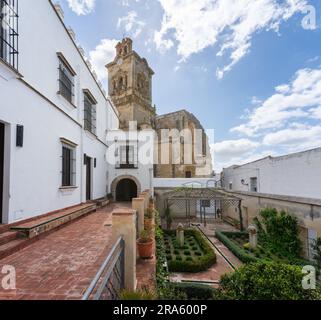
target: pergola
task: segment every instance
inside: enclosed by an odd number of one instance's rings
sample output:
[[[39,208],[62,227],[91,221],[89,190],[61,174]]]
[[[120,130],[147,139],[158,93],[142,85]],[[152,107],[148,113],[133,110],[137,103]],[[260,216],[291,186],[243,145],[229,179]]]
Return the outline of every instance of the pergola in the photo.
[[[207,217],[211,217],[215,218],[222,217],[223,212],[230,207],[235,207],[239,214],[241,232],[244,230],[242,212],[242,199],[215,188],[195,188],[185,187],[183,188],[179,188],[166,194],[165,206],[170,208],[174,206],[178,211],[186,213],[186,219],[188,219],[190,224],[192,214],[199,213],[201,221],[206,227]]]

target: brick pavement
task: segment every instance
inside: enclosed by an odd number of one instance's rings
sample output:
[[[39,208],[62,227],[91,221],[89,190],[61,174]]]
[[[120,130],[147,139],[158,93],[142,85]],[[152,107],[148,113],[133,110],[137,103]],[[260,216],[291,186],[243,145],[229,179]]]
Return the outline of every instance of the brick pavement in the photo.
[[[4,265],[10,265],[16,268],[16,291],[5,291],[0,287],[0,300],[6,299],[19,300],[50,300],[61,299],[66,300],[70,299],[75,300],[79,300],[91,282],[112,246],[110,242],[112,231],[111,226],[112,220],[111,213],[116,205],[113,204],[87,216],[57,231],[38,241],[26,248],[0,261],[0,271]],[[2,276],[0,272],[0,281]]]

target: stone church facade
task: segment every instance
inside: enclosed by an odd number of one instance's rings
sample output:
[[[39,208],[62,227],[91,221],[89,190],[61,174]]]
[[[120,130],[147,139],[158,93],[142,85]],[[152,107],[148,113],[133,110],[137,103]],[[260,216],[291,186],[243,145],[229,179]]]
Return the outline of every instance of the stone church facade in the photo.
[[[158,140],[154,148],[158,151],[155,156],[154,176],[158,178],[180,178],[211,177],[213,173],[211,156],[209,150],[209,145],[207,137],[203,128],[198,119],[192,114],[185,110],[159,116],[156,113],[156,109],[152,103],[152,79],[154,72],[150,67],[146,59],[139,56],[133,49],[133,43],[130,38],[126,38],[117,44],[116,49],[116,56],[113,62],[107,64],[108,74],[108,85],[109,95],[113,103],[119,112],[120,122],[120,128],[124,130],[129,130],[129,121],[137,121],[138,130],[149,129],[154,129],[158,135]],[[182,137],[176,137],[168,136],[165,140],[160,138],[162,129],[183,131],[181,130],[190,129],[193,137],[189,143],[192,148],[190,161],[186,162],[184,155],[184,143],[181,142]],[[203,138],[202,144],[199,150],[194,150],[194,132],[196,129],[201,130]],[[176,139],[180,139],[181,156],[177,160],[172,151],[172,147]],[[164,149],[168,148],[167,162],[162,162],[162,153]]]

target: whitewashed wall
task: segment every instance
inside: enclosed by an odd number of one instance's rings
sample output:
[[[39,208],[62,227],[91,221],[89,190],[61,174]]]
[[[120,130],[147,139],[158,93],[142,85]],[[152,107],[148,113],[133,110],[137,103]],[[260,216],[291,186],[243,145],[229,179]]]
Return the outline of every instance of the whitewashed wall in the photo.
[[[45,0],[33,0],[30,6],[30,0],[19,0],[19,71],[23,77],[22,79],[0,62],[0,121],[6,124],[6,174],[4,186],[4,206],[3,221],[7,223],[25,219],[81,203],[86,201],[85,192],[86,179],[83,158],[84,154],[97,159],[97,168],[92,168],[92,200],[105,196],[108,188],[107,177],[107,163],[105,159],[106,148],[105,139],[107,130],[118,128],[118,118],[110,103],[105,97],[84,61],[81,55],[49,1]],[[61,190],[61,162],[62,148],[60,138],[65,138],[77,144],[76,171],[76,189]],[[62,52],[77,74],[75,78],[75,108],[57,94],[58,88],[58,63],[57,52]],[[82,129],[83,123],[83,89],[89,89],[97,101],[97,138]],[[16,124],[24,125],[24,148],[16,148]]]
[[[216,179],[212,178],[194,178],[190,179],[178,178],[164,179],[166,178],[154,178],[153,181],[154,188],[174,188],[185,187],[204,188],[208,187],[212,188],[217,186],[218,181]]]
[[[250,179],[255,176],[258,181],[258,192],[268,194],[293,196],[309,198],[321,199],[321,148],[295,154],[275,158],[271,157],[241,166],[237,166],[228,168],[223,170],[223,187],[229,189],[231,183],[233,191],[250,191]],[[244,179],[244,184],[240,183]]]

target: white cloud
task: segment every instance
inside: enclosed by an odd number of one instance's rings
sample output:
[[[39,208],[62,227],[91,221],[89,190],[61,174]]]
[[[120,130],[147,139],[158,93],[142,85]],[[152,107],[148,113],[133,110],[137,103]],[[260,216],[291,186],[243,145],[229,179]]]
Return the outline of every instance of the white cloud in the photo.
[[[320,119],[321,121],[321,106],[320,106],[317,108],[311,109],[310,111],[311,113],[311,117],[315,119]],[[320,102],[321,104],[321,101]]]
[[[223,158],[226,158],[239,156],[250,151],[252,151],[259,146],[259,143],[252,141],[248,139],[241,139],[237,140],[229,140],[214,144],[214,148],[215,154]]]
[[[159,31],[155,32],[154,41],[158,50],[163,52],[173,47],[176,40],[177,44],[177,53],[185,60],[193,54],[197,53],[208,47],[220,43],[220,49],[218,53],[219,57],[227,52],[230,52],[230,62],[225,66],[217,71],[217,76],[221,78],[242,58],[250,51],[252,36],[259,31],[272,29],[277,31],[281,23],[287,20],[306,6],[306,0],[285,0],[281,1],[269,0],[184,0],[159,0],[164,10],[162,25]]]
[[[120,41],[113,39],[102,39],[97,47],[89,53],[89,58],[94,70],[96,71],[99,80],[102,81],[106,79],[107,77],[107,73],[106,64],[114,60],[116,54],[116,50],[115,48],[117,44]]]
[[[68,3],[70,8],[78,15],[86,15],[90,13],[94,10],[95,4],[95,0],[67,0]]]
[[[264,101],[247,116],[247,122],[231,130],[233,132],[238,132],[249,136],[259,134],[264,134],[264,130],[277,128],[282,129],[290,121],[314,117],[317,119],[320,114],[321,88],[321,69],[301,69],[296,73],[294,78],[290,84],[286,84],[276,87],[276,93]]]
[[[138,16],[136,11],[129,11],[127,15],[123,17],[118,19],[118,28],[124,28],[125,32],[131,34],[131,36],[135,38],[139,36],[141,33],[146,24],[142,21],[138,20]]]
[[[289,151],[301,150],[318,147],[320,147],[321,143],[321,125],[313,126],[306,126],[302,125],[295,128],[289,128],[272,133],[266,135],[262,143],[268,146],[280,146],[288,148]]]

